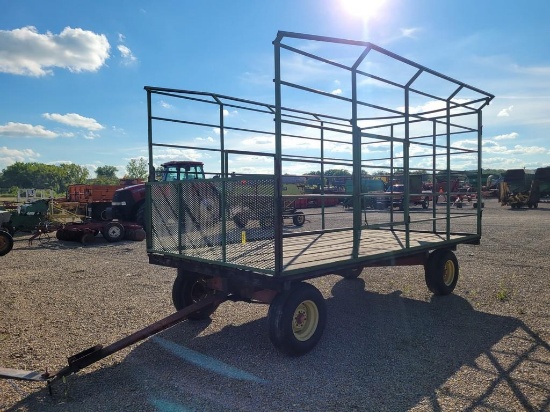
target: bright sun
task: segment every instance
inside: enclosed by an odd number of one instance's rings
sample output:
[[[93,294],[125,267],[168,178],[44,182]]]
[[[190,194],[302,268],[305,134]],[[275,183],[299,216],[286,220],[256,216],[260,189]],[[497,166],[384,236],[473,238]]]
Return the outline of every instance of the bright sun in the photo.
[[[347,12],[353,16],[361,18],[366,21],[376,17],[379,11],[387,0],[340,0],[341,5]]]

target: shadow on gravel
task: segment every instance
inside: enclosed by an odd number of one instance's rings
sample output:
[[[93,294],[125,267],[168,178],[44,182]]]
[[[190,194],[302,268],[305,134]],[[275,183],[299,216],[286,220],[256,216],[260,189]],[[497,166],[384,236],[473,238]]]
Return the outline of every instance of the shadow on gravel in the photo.
[[[299,358],[292,358],[279,354],[268,339],[266,318],[235,326],[229,324],[216,332],[208,332],[214,324],[224,324],[224,319],[214,318],[213,322],[182,323],[135,347],[122,363],[70,377],[67,385],[60,382],[53,385],[54,397],[49,396],[46,389],[31,394],[13,409],[52,411],[56,410],[83,411],[99,410],[182,411],[283,411],[402,411],[417,407],[423,410],[474,410],[479,407],[497,410],[547,410],[549,406],[550,382],[528,382],[528,377],[518,379],[516,375],[534,368],[548,368],[550,346],[517,319],[475,311],[466,300],[457,296],[435,297],[429,302],[410,299],[398,292],[385,295],[366,291],[362,278],[350,281],[338,281],[333,288],[333,297],[326,299],[329,317],[323,338],[313,351]],[[250,310],[246,303],[238,303],[232,310]],[[511,395],[501,397],[503,389]],[[217,313],[224,312],[223,304]]]

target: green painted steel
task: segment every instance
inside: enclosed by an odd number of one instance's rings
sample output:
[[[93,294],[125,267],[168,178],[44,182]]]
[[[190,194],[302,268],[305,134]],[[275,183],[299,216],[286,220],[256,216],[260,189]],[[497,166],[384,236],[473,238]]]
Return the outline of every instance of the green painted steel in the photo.
[[[205,264],[283,279],[297,275],[309,276],[352,264],[365,266],[390,256],[400,258],[441,247],[454,247],[458,244],[480,242],[482,201],[476,207],[457,209],[450,200],[457,197],[456,188],[451,185],[451,173],[466,165],[478,165],[477,180],[481,179],[482,110],[495,96],[397,55],[371,43],[280,31],[274,41],[274,103],[265,103],[207,92],[161,88],[147,86],[149,163],[165,157],[204,161],[207,178],[202,182],[183,182],[159,183],[150,177],[148,185],[149,219],[152,229],[147,235],[148,252],[189,263],[201,270]],[[376,197],[364,183],[383,178],[388,186],[396,179],[407,183],[415,175],[430,176],[432,187],[424,180],[422,190],[405,185],[400,210],[376,208]],[[310,256],[304,250],[292,258],[293,248],[308,236],[336,231],[353,233],[352,255],[338,256],[338,244],[325,247],[323,256]],[[400,251],[371,253],[367,239],[378,231],[390,231],[404,229],[405,240]],[[346,172],[350,181],[343,196],[327,177],[339,170]],[[319,175],[319,184],[314,193],[305,193],[299,180],[312,171]],[[417,235],[426,232],[440,236],[441,242],[418,245]],[[422,209],[410,201],[421,193],[431,200],[430,208]],[[306,61],[310,75],[293,72],[291,62]],[[434,190],[436,175],[448,177],[441,193]],[[166,116],[165,104],[177,109],[178,116]],[[338,78],[338,90],[328,89],[327,83]],[[465,148],[461,140],[478,141],[476,146]],[[353,207],[326,206],[345,201]],[[290,270],[289,261],[301,263]],[[436,204],[439,198],[448,199],[444,204]]]

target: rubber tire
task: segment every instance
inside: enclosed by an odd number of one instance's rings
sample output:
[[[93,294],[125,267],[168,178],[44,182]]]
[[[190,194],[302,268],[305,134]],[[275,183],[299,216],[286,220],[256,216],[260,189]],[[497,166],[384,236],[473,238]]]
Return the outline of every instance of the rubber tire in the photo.
[[[84,232],[81,237],[80,240],[80,242],[84,245],[89,245],[95,242],[95,237],[93,233],[89,232]]]
[[[436,295],[447,295],[452,293],[456,286],[459,276],[459,266],[458,261],[455,255],[451,250],[445,249],[439,249],[430,253],[427,263],[425,265],[425,278],[426,284],[429,290]]]
[[[422,208],[424,209],[428,209],[429,205],[429,201],[428,199],[424,199],[422,202]]]
[[[292,219],[294,225],[299,227],[303,226],[306,220],[305,216],[303,212],[296,212]]]
[[[137,210],[136,215],[135,222],[139,225],[147,232],[146,223],[146,213],[145,206],[146,208],[145,202],[141,204]]]
[[[102,232],[103,237],[109,242],[114,243],[124,239],[125,230],[123,225],[118,222],[109,222],[103,227]]]
[[[206,278],[198,274],[187,272],[181,269],[178,269],[178,274],[173,284],[172,291],[172,301],[176,310],[180,310],[194,303],[198,302],[198,301],[214,291],[207,289],[205,282]],[[209,319],[217,308],[217,305],[213,304],[189,315],[188,319],[197,321],[200,320]]]
[[[4,256],[12,250],[14,242],[12,236],[8,231],[0,230],[0,256]]]
[[[315,287],[308,283],[301,282],[295,284],[289,289],[278,294],[273,300],[270,305],[268,313],[269,334],[272,344],[280,351],[288,355],[295,356],[300,356],[312,350],[319,341],[323,333],[326,324],[327,316],[326,304],[322,295]],[[302,331],[306,336],[299,337],[300,331],[295,332],[293,326],[297,309],[305,309],[309,314],[306,318],[306,328]],[[312,325],[308,325],[308,320],[316,323]],[[305,303],[307,307],[303,307]]]

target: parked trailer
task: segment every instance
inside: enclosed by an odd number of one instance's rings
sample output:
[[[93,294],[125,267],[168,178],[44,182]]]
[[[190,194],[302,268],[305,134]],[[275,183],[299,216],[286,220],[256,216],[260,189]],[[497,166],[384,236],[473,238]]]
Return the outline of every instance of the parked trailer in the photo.
[[[68,366],[53,374],[0,368],[0,377],[50,382],[75,372],[104,357],[188,318],[192,320],[208,318],[224,300],[269,304],[268,319],[270,339],[276,348],[290,355],[301,355],[313,349],[322,335],[328,315],[322,294],[307,280],[333,273],[349,278],[356,278],[366,266],[423,265],[426,285],[434,294],[445,295],[454,291],[459,275],[459,265],[453,251],[460,244],[480,244],[482,205],[471,211],[438,209],[410,211],[406,201],[402,212],[369,210],[369,224],[361,209],[361,176],[364,168],[390,167],[403,171],[406,179],[418,160],[432,159],[431,173],[435,174],[442,162],[449,171],[454,167],[452,160],[476,159],[480,171],[482,109],[493,99],[492,95],[436,72],[370,43],[285,32],[279,32],[275,42],[275,105],[204,92],[146,87],[148,111],[149,179],[147,186],[147,251],[150,263],[178,269],[172,290],[173,303],[178,312],[106,347],[95,346],[68,358]],[[322,210],[300,227],[290,228],[281,224],[285,211],[282,176],[311,163],[351,168],[353,172],[352,214],[341,208]],[[212,164],[207,169],[221,168],[218,177],[207,182],[217,190],[209,190],[210,195],[198,196],[194,181],[155,182],[153,164],[156,153],[167,148],[201,155]],[[318,69],[342,70],[351,83],[341,90],[351,90],[350,96],[325,93],[315,76],[299,85],[287,80],[284,61],[297,55],[304,55]],[[261,201],[242,204],[238,200],[253,194],[242,187],[241,177],[232,177],[230,170],[248,170],[255,166],[273,173],[247,175]],[[154,113],[160,100],[178,102],[180,113],[193,113],[198,117],[173,119]],[[360,89],[365,85],[387,91],[394,88],[396,101],[372,102],[365,99],[378,94]],[[219,131],[216,146],[198,147],[195,138],[200,127],[209,135],[212,129]],[[410,100],[413,96],[415,107],[423,107],[422,99],[441,101],[441,109],[411,114]],[[308,112],[293,108],[286,94],[302,93],[308,97]],[[466,149],[455,143],[466,136],[478,140],[478,150]],[[423,91],[415,87],[418,78],[446,86]],[[379,64],[368,65],[370,59],[399,66],[403,69],[375,71]],[[334,47],[344,47],[349,55],[337,62],[330,61]],[[246,227],[238,227],[233,218],[235,209],[249,217]],[[261,216],[273,216],[273,225],[267,227],[260,224]],[[408,155],[417,144],[419,153],[434,150],[425,157]],[[321,149],[312,154],[300,152],[303,147]],[[391,79],[389,73],[399,73],[400,79]],[[224,116],[226,109],[240,115]],[[248,140],[252,150],[242,150]],[[182,144],[182,136],[188,136],[188,143]],[[405,199],[411,195],[406,187]],[[372,144],[376,150],[365,150]],[[356,61],[348,66],[351,56]]]
[[[270,339],[276,348],[290,355],[301,355],[314,347],[322,335],[327,315],[323,298],[317,289],[306,280],[334,273],[350,278],[358,276],[365,267],[392,265],[424,265],[426,285],[434,294],[452,293],[458,279],[459,267],[453,251],[459,244],[479,244],[481,237],[481,203],[473,210],[428,207],[424,210],[410,210],[409,205],[413,192],[405,185],[403,212],[370,211],[363,220],[361,178],[365,169],[379,168],[393,175],[399,170],[407,182],[412,169],[433,175],[439,172],[456,169],[460,161],[475,157],[481,172],[481,150],[462,149],[458,143],[466,135],[481,143],[481,111],[493,99],[492,95],[426,68],[369,43],[281,32],[275,41],[275,105],[204,92],[146,87],[149,118],[149,162],[153,163],[157,152],[167,147],[204,153],[203,158],[215,158],[206,169],[220,168],[219,178],[212,182],[220,196],[220,210],[237,210],[250,218],[246,228],[235,224],[231,214],[220,213],[221,220],[207,227],[199,223],[200,202],[193,198],[192,182],[174,182],[171,192],[178,195],[166,198],[166,184],[149,180],[147,187],[147,218],[152,230],[147,233],[147,249],[150,263],[178,269],[171,296],[176,308],[180,309],[209,295],[223,293],[237,300],[269,304],[268,322]],[[276,224],[272,226],[263,224],[261,218],[274,216],[274,223],[283,221],[286,206],[281,180],[299,167],[306,168],[309,163],[352,169],[353,180],[352,212],[338,214],[322,209],[317,220],[311,219],[298,229]],[[321,69],[327,67],[351,74],[350,96],[335,96],[324,92],[315,78],[298,85],[285,76],[284,59],[298,54],[304,55]],[[233,178],[228,171],[239,170],[245,157],[273,173],[247,175],[246,180],[252,183],[259,200],[251,203],[240,182],[244,177]],[[384,72],[370,72],[366,62],[382,57],[403,68],[411,76],[403,82],[392,79]],[[373,96],[359,86],[365,78],[381,87],[400,89],[391,105],[364,100]],[[189,113],[203,113],[199,117],[171,119],[154,113],[160,99],[173,99]],[[200,127],[219,130],[219,138],[213,146],[199,147],[191,140],[181,144],[181,137]],[[322,50],[340,45],[357,49],[355,65],[331,61],[333,54],[313,53],[301,50]],[[441,111],[411,114],[409,100],[441,101]],[[417,78],[447,83],[447,91],[428,92],[415,89]],[[254,146],[245,147],[242,142],[255,141],[258,135],[271,137],[274,143],[261,151]],[[308,99],[308,111],[294,109],[287,96],[301,94]],[[198,319],[210,317],[217,307],[212,305],[192,315]],[[239,121],[223,116],[224,109],[239,112]],[[243,129],[248,114],[257,121],[252,128]],[[166,139],[167,133],[156,133],[156,129],[171,132],[180,141]],[[429,169],[422,170],[420,160],[433,164]],[[321,150],[299,151],[301,145]],[[315,43],[316,48],[300,47],[306,43]],[[409,155],[415,149],[428,155]],[[394,107],[405,107],[404,112],[396,112]]]

